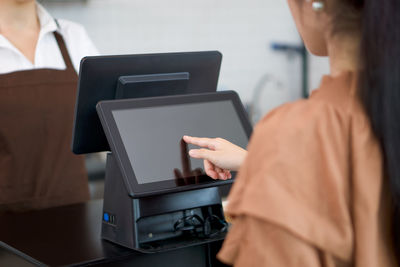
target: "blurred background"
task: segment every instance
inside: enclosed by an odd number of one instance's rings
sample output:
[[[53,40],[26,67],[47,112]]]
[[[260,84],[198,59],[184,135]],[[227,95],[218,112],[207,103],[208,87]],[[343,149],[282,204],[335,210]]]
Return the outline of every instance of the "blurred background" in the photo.
[[[319,85],[320,77],[330,71],[327,58],[320,58],[304,53],[302,43],[290,14],[286,0],[167,0],[41,0],[40,3],[45,6],[55,18],[72,20],[83,25],[102,55],[215,50],[219,50],[223,55],[218,90],[234,90],[238,92],[249,113],[251,119],[254,124],[267,112],[282,103],[302,98]],[[92,198],[102,198],[105,160],[103,153],[87,156],[87,164]]]

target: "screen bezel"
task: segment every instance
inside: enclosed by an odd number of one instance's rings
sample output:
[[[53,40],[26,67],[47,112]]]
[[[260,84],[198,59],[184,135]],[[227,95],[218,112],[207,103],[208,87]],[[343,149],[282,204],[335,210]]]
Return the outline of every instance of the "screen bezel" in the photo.
[[[253,130],[244,108],[237,93],[232,91],[224,91],[215,93],[188,95],[173,96],[136,99],[116,100],[100,101],[96,107],[98,113],[111,149],[119,165],[129,195],[134,198],[148,196],[163,193],[177,192],[203,188],[223,185],[232,183],[235,176],[234,172],[232,179],[224,181],[222,180],[214,180],[203,174],[195,184],[184,184],[195,177],[182,179],[181,183],[186,185],[178,185],[179,179],[140,184],[137,180],[126,150],[114,119],[112,112],[116,110],[146,108],[176,105],[226,101],[231,101],[243,128],[249,140]]]

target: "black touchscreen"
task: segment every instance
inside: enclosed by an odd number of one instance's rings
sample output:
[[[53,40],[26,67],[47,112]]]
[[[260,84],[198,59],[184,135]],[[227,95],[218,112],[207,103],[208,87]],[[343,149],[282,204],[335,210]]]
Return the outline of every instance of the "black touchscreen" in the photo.
[[[185,148],[182,139],[183,134],[200,137],[220,137],[228,140],[244,148],[248,145],[248,138],[231,101],[226,101],[160,106],[156,107],[113,110],[112,113],[136,177],[139,184],[143,184],[175,179],[177,171],[185,176],[187,166],[185,165],[186,149],[195,148],[191,145]],[[192,170],[203,169],[203,161],[196,159],[190,159],[189,163]]]

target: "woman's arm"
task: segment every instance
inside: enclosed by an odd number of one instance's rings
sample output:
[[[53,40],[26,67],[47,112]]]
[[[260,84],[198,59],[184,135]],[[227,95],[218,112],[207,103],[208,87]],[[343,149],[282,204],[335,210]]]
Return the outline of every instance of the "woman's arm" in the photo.
[[[235,218],[234,222],[217,257],[223,262],[237,267],[280,266],[290,267],[301,266],[311,267],[332,266],[349,267],[351,264],[339,260],[332,255],[326,252],[321,250],[316,246],[302,239],[281,226],[246,215]]]

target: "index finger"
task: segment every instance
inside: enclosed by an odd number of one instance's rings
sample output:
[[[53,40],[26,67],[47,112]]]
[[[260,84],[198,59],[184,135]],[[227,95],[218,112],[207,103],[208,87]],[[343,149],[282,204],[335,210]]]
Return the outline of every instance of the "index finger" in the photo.
[[[203,138],[187,136],[185,136],[187,135],[183,136],[183,139],[186,143],[195,145],[201,147],[207,148],[213,150],[215,150],[215,140],[211,138]]]

